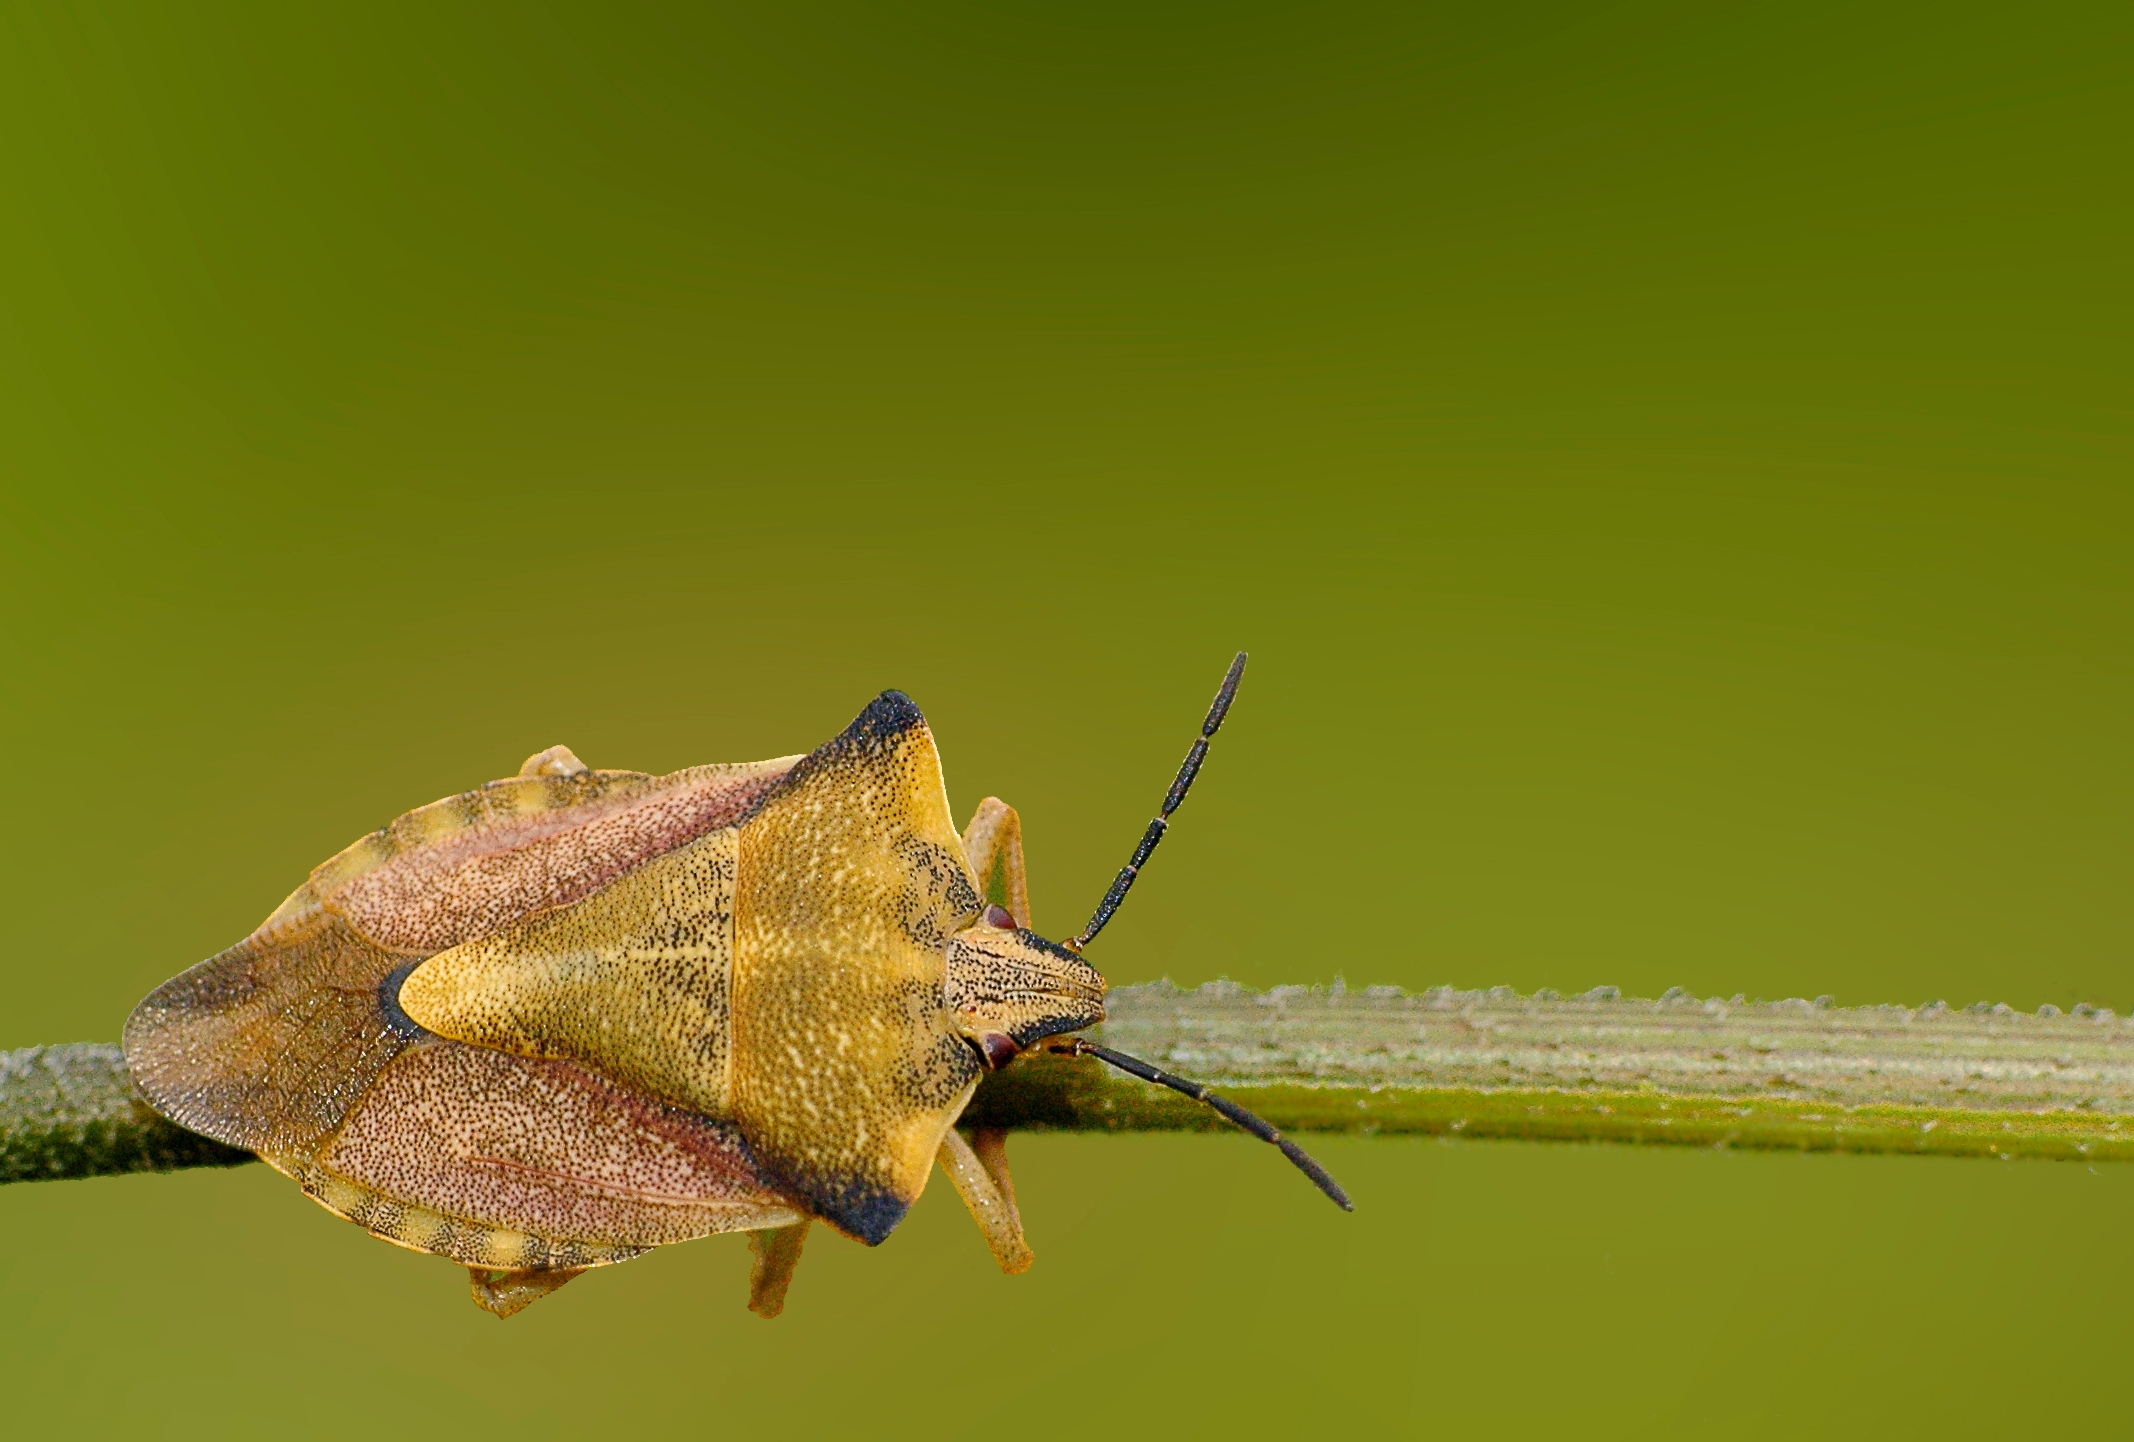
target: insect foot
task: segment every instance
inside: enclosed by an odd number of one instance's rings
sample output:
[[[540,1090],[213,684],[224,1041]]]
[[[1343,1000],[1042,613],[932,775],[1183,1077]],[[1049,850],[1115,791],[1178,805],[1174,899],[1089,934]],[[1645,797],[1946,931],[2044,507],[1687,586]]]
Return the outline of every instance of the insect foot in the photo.
[[[811,1223],[803,1220],[788,1227],[749,1232],[749,1242],[753,1257],[749,1309],[766,1320],[774,1318],[782,1311],[787,1290],[800,1257]]]
[[[581,1268],[550,1271],[499,1271],[475,1267],[470,1270],[472,1298],[476,1304],[500,1318],[508,1318],[532,1303],[556,1290],[580,1274]]]

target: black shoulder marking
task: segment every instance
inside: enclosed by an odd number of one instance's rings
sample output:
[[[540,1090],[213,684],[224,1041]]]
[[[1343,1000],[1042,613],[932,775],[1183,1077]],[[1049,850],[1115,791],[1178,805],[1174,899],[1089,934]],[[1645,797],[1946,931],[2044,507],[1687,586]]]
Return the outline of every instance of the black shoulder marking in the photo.
[[[924,717],[910,698],[900,691],[886,690],[869,703],[844,731],[806,755],[757,800],[740,820],[753,819],[773,798],[789,793],[823,769],[861,757],[878,757],[891,753],[898,738],[925,725]]]
[[[837,1187],[819,1179],[811,1179],[796,1189],[809,1210],[851,1236],[871,1246],[879,1244],[889,1236],[908,1211],[908,1203],[885,1190],[864,1182],[849,1182]]]
[[[883,691],[861,712],[837,740],[846,744],[871,748],[926,724],[919,708],[903,692],[891,689]]]
[[[861,1178],[833,1176],[807,1165],[793,1165],[790,1159],[747,1148],[762,1175],[786,1196],[795,1200],[809,1212],[869,1246],[877,1245],[888,1237],[908,1211],[909,1203],[874,1183]]]

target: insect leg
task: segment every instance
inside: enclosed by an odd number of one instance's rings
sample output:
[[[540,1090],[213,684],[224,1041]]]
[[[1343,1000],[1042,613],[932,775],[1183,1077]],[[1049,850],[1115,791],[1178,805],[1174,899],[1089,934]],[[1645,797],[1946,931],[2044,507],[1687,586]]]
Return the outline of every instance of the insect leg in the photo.
[[[475,1303],[501,1318],[508,1317],[564,1285],[582,1272],[584,1268],[537,1271],[501,1270],[483,1267],[470,1267],[471,1294]]]
[[[555,776],[564,777],[584,774],[588,769],[567,746],[558,744],[532,755],[523,763],[518,775],[522,777]]]
[[[997,798],[987,797],[978,807],[962,837],[965,853],[978,879],[985,902],[1007,909],[1019,927],[1031,927],[1019,818],[1015,810]]]
[[[1005,1201],[1010,1217],[1020,1226],[1019,1212],[1006,1156],[1007,1128],[975,1127],[966,1136],[975,1154]]]
[[[1035,1259],[1023,1235],[1006,1166],[1005,1133],[995,1129],[979,1129],[968,1143],[953,1127],[945,1134],[937,1158],[976,1222],[1001,1269],[1012,1276],[1027,1271]]]
[[[782,1310],[786,1294],[812,1221],[805,1219],[787,1227],[748,1232],[753,1259],[749,1310],[766,1319],[775,1318]]]
[[[1183,801],[1236,694],[1247,660],[1247,653],[1239,652],[1233,661],[1197,737],[1167,793],[1159,815],[1150,822],[1129,863],[1117,875],[1085,929],[1065,945],[1077,953],[1100,932],[1120,906],[1139,873],[1167,832],[1169,818]]]

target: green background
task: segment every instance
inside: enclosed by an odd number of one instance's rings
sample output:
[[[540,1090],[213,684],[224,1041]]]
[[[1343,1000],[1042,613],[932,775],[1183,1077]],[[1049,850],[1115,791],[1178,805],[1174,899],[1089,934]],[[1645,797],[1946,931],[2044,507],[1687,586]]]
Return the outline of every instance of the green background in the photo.
[[[2129,125],[2127,6],[443,5],[0,6],[0,1047],[114,1036],[140,994],[253,927],[315,862],[394,815],[566,741],[592,764],[652,770],[806,750],[889,685],[927,709],[960,817],[990,791],[1023,811],[1041,929],[1073,929],[1136,838],[1234,648],[1255,655],[1237,712],[1168,846],[1093,957],[1116,980],[1488,984],[2134,1007],[2125,868],[2134,844]],[[375,1244],[261,1168],[0,1190],[0,1409],[91,1435],[830,1434],[993,1437],[1026,1425],[1133,1437],[1310,1430],[1966,1435],[2123,1424],[2130,1172],[2076,1166],[1335,1140],[1317,1148],[1360,1201],[1346,1218],[1239,1137],[1027,1137],[1015,1145],[1038,1269],[1003,1280],[944,1186],[877,1252],[818,1235],[778,1323],[748,1316],[740,1241],[708,1240],[590,1278],[503,1326],[469,1306],[456,1270]]]

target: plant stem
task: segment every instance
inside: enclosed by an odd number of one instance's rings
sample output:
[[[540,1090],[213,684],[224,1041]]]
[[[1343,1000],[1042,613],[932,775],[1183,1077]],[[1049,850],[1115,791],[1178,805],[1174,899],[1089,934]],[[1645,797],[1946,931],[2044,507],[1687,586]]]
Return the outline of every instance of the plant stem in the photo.
[[[106,1043],[80,1043],[0,1052],[0,1182],[44,1180],[244,1163],[254,1156],[178,1127],[153,1111],[135,1092],[119,1046]]]
[[[1765,1004],[1670,995],[1658,1001],[1616,999],[1607,988],[1573,999],[1439,988],[1422,994],[1287,987],[1261,994],[1219,982],[1188,993],[1162,983],[1113,991],[1102,1042],[1208,1084],[1287,1131],[1446,1135],[2066,1159],[2134,1159],[2134,1022],[2100,1011],[2064,1016],[1896,1007],[1837,1008],[1797,999]],[[0,1053],[0,1182],[243,1162],[250,1155],[198,1137],[160,1118],[135,1096],[117,1046],[85,1044]],[[1084,1060],[1032,1056],[987,1079],[964,1119],[971,1126],[1076,1130],[1222,1129],[1227,1123],[1188,1099]]]
[[[1660,1001],[1615,999],[1610,987],[1573,999],[1439,988],[1422,994],[1287,987],[1260,994],[1220,982],[1187,993],[1162,983],[1112,992],[1102,1042],[1212,1086],[1287,1131],[1446,1135],[2066,1159],[2134,1158],[2134,1023],[2103,1012],[2035,1017],[2000,1008],[1955,1012],[1943,1006],[1837,1008],[1800,999],[1759,1004],[1670,994]],[[988,1079],[966,1118],[977,1125],[1086,1130],[1217,1129],[1227,1124],[1190,1100],[1088,1062],[1034,1057]]]

